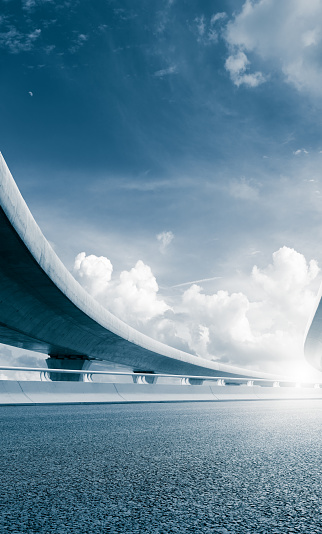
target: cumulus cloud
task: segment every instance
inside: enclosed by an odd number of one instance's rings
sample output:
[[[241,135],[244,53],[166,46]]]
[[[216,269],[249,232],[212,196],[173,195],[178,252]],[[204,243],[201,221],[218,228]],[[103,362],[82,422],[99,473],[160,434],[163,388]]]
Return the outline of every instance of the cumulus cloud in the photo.
[[[157,294],[159,289],[156,279],[153,274],[150,267],[144,264],[140,259],[130,271],[123,271],[120,275],[120,279],[113,292],[113,309],[117,315],[131,321],[134,315],[136,320],[145,323],[157,315],[161,315],[170,307],[162,300],[157,298]]]
[[[122,319],[134,326],[143,325],[156,316],[163,314],[169,307],[162,299],[158,298],[158,285],[150,267],[140,260],[136,263],[134,267],[128,271],[122,271],[118,279],[112,280],[113,267],[109,259],[92,255],[86,256],[85,251],[76,256],[74,266],[75,277],[87,291],[103,305]]]
[[[174,239],[174,235],[172,231],[165,231],[160,233],[156,236],[158,241],[160,242],[160,250],[161,252],[165,252],[166,249]]]
[[[307,322],[314,306],[316,291],[314,284],[320,271],[315,260],[307,261],[303,255],[288,247],[283,247],[273,254],[272,263],[263,268],[255,266],[246,282],[247,291],[230,294],[226,291],[221,290],[213,294],[206,294],[199,285],[193,285],[184,292],[180,308],[180,319],[175,317],[187,326],[186,330],[181,329],[180,334],[186,341],[190,350],[201,356],[237,365],[279,373],[292,374],[292,366],[304,364],[303,347],[303,338]]]
[[[81,252],[75,257],[74,270],[76,277],[90,294],[95,297],[106,291],[112,275],[113,267],[109,259],[102,256],[98,257],[94,255],[86,256],[86,252]]]
[[[225,63],[225,68],[229,73],[234,84],[237,86],[244,84],[250,87],[256,87],[264,82],[265,78],[261,72],[251,73],[247,73],[246,70],[250,63],[245,53],[239,50],[238,52],[228,57]]]
[[[208,337],[208,344],[204,346],[203,357],[211,357],[210,347],[212,347],[214,356],[222,356],[228,342],[233,343],[243,343],[252,339],[252,335],[250,326],[247,316],[250,304],[246,296],[241,293],[234,293],[230,295],[227,291],[221,290],[214,294],[208,295],[202,292],[202,288],[197,285],[193,285],[187,290],[183,294],[182,302],[187,316],[194,325],[198,325],[200,333],[207,327]],[[189,341],[189,345],[192,350],[196,351],[195,344],[200,344],[200,334],[192,336]]]
[[[252,278],[274,305],[275,311],[281,310],[287,321],[292,317],[308,317],[310,313],[312,302],[312,293],[307,289],[311,282],[315,280],[319,272],[319,268],[316,261],[312,260],[308,263],[303,255],[292,249],[284,246],[274,253],[272,257],[273,262],[264,269],[260,269],[255,265],[252,271]]]
[[[286,81],[294,85],[297,89],[307,91],[319,96],[322,83],[322,64],[321,60],[322,40],[322,4],[318,1],[307,2],[307,0],[282,0],[260,0],[256,2],[246,0],[240,12],[227,25],[225,36],[226,41],[230,49],[235,51],[233,58],[241,54],[254,54],[260,59],[265,61],[268,70],[272,64],[283,72]],[[234,83],[239,82],[238,74],[233,71],[231,75]],[[229,71],[230,62],[226,66]],[[263,80],[259,75],[259,79]]]
[[[119,317],[152,337],[170,345],[206,358],[252,369],[257,369],[278,374],[292,374],[292,370],[304,363],[303,348],[303,337],[308,319],[314,307],[319,268],[315,260],[307,261],[303,255],[291,248],[284,246],[272,254],[272,262],[264,267],[254,266],[243,285],[243,292],[230,293],[222,289],[214,293],[206,293],[201,285],[194,283],[187,288],[171,307],[167,302],[158,295],[158,284],[150,268],[140,260],[130,271],[123,271],[117,279],[111,280],[112,267],[107,257],[103,263],[107,271],[106,277],[98,266],[100,259],[94,256],[78,255],[75,262],[78,278],[99,301]],[[93,269],[87,266],[92,263]]]

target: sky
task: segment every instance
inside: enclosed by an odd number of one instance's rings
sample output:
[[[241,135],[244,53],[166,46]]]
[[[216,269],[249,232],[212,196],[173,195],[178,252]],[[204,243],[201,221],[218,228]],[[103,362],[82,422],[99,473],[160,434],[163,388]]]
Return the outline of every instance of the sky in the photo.
[[[6,0],[0,3],[0,61],[2,74],[0,88],[0,149],[37,223],[61,259],[87,291],[119,317],[145,333],[171,345],[206,358],[258,370],[322,378],[305,363],[303,353],[304,334],[321,281],[322,249],[321,121],[322,101],[322,2],[318,0],[197,0],[86,1]],[[42,362],[41,356],[1,346],[0,363],[34,364]]]

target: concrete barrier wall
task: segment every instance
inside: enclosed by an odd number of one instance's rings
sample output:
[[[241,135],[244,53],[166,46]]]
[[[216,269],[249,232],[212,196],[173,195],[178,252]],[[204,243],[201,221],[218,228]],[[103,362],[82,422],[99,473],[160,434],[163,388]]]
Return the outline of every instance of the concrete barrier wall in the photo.
[[[0,405],[5,404],[31,404],[34,402],[26,396],[23,391],[20,385],[20,382],[5,380],[0,380]]]
[[[0,405],[38,404],[111,403],[158,402],[218,401],[258,400],[279,399],[299,399],[322,398],[322,389],[282,387],[278,388],[254,386],[217,386],[201,385],[197,386],[181,385],[174,385],[110,383],[55,382],[23,381],[7,381],[0,381]]]

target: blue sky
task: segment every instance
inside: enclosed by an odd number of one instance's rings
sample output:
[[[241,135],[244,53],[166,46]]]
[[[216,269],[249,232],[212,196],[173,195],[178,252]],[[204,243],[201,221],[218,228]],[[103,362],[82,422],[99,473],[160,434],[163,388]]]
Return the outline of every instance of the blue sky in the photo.
[[[318,271],[309,270],[310,259],[322,265],[322,192],[320,188],[322,155],[321,122],[321,88],[322,9],[321,2],[263,0],[259,1],[97,1],[63,1],[1,1],[0,22],[0,55],[2,78],[0,89],[1,123],[1,150],[13,175],[36,220],[62,260],[91,291],[97,271],[72,270],[78,253],[107,258],[113,267],[113,275],[107,265],[109,294],[94,295],[121,317],[155,337],[201,355],[253,367],[285,371],[292,363],[288,341],[300,367],[303,341],[293,333],[304,329],[307,315],[320,282]],[[133,301],[126,301],[120,275],[129,273],[134,290]],[[290,320],[291,290],[286,288],[287,280],[294,280],[297,312]],[[227,307],[238,311],[227,315],[227,324],[215,327]],[[139,316],[133,317],[127,310],[137,305],[139,292],[142,299]],[[259,306],[263,315],[259,325],[252,317]],[[201,291],[193,293],[189,282],[197,280]],[[279,320],[285,335],[280,343]],[[270,356],[276,344],[280,344],[275,357]],[[263,277],[256,278],[255,264]],[[219,300],[222,291],[227,299]]]

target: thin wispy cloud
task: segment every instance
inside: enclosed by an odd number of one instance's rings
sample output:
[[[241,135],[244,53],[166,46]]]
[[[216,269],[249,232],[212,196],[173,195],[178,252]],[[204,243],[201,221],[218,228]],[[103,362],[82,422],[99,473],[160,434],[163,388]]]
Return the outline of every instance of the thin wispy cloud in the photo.
[[[205,24],[205,19],[204,15],[201,16],[196,18],[195,21],[197,33],[199,38],[201,38],[204,36],[205,32],[206,25]]]
[[[41,34],[41,29],[36,29],[29,33],[22,33],[16,28],[12,26],[8,30],[8,31],[0,33],[0,47],[8,50],[12,54],[17,54],[21,52],[27,52],[31,51]]]
[[[221,32],[221,28],[222,22],[226,19],[227,15],[223,11],[218,13],[214,14],[210,17],[206,17],[203,13],[194,19],[192,27],[192,31],[194,32],[197,37],[197,42],[205,46],[217,44]]]
[[[227,13],[225,12],[219,12],[213,15],[212,16],[210,21],[211,25],[214,25],[216,22],[225,20],[226,18],[227,20]]]
[[[162,78],[162,77],[170,75],[175,74],[178,72],[177,67],[176,65],[173,65],[167,68],[156,71],[153,75],[156,77],[158,77]]]
[[[230,195],[236,198],[240,198],[240,199],[253,201],[258,199],[259,193],[258,187],[257,187],[243,177],[239,180],[235,180],[230,183],[229,187],[229,191]]]
[[[75,39],[73,44],[69,49],[70,53],[74,54],[85,44],[88,39],[88,35],[83,34],[79,34]]]
[[[164,253],[175,237],[172,231],[163,231],[156,236],[160,244],[160,251]]]

